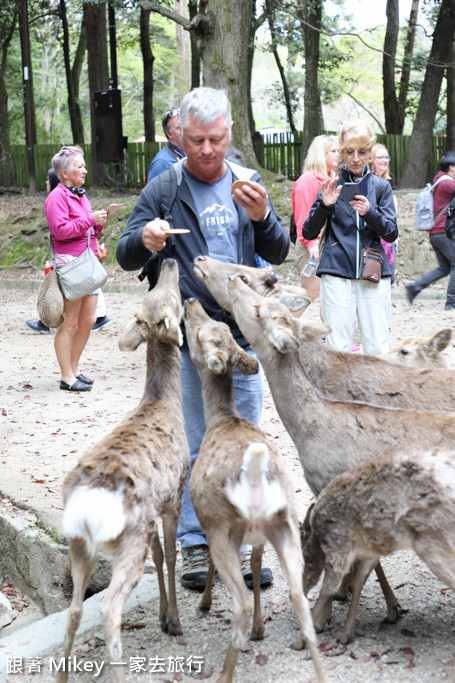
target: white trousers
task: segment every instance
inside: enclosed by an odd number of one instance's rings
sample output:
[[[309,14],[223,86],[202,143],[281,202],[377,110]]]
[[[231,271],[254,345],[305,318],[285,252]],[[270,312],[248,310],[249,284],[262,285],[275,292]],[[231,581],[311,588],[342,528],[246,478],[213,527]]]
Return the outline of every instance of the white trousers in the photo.
[[[357,320],[362,342],[363,353],[371,355],[378,355],[389,351],[389,326],[391,311],[391,278],[382,279],[378,284],[367,281],[352,279],[347,279],[325,274],[321,276],[320,300],[321,310],[325,324],[332,329],[326,337],[326,345],[336,350],[350,352],[352,348],[356,321]]]

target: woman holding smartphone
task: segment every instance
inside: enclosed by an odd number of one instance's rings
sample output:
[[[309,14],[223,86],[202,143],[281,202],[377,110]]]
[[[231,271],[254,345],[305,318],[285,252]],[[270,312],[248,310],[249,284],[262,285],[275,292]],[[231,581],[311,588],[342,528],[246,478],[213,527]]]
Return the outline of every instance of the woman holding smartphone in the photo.
[[[323,319],[330,329],[325,342],[330,348],[348,352],[352,347],[356,321],[359,328],[364,353],[374,355],[389,351],[389,324],[391,308],[391,295],[390,290],[392,270],[380,242],[381,237],[387,242],[393,242],[398,236],[396,213],[390,183],[370,173],[369,163],[376,138],[370,125],[360,120],[344,122],[338,137],[339,150],[342,166],[340,175],[324,181],[302,229],[302,236],[309,240],[314,239],[325,224],[317,275],[321,278],[320,299]],[[383,255],[381,279],[378,283],[360,279],[361,255],[362,248],[373,247]],[[359,183],[360,192],[351,198],[345,197],[342,191],[344,183]]]

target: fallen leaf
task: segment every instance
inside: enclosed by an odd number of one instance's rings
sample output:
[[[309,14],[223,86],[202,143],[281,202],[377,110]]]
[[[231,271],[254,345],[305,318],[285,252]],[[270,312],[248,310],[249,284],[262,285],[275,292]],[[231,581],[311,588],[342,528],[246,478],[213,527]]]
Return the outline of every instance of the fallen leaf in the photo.
[[[267,655],[265,654],[260,654],[256,656],[255,660],[258,665],[263,666],[267,663],[268,659]]]

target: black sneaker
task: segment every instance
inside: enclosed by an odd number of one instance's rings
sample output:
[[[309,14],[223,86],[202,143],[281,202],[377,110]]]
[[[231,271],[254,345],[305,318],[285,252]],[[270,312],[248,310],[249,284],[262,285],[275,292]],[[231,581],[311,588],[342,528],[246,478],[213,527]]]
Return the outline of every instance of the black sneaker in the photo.
[[[248,588],[253,589],[254,585],[253,575],[251,569],[251,550],[240,552],[241,558],[241,573]],[[266,587],[273,583],[273,574],[271,569],[262,566],[260,574],[260,588]]]
[[[111,325],[112,321],[106,316],[104,316],[96,319],[95,323],[92,328],[92,331],[99,331],[99,330],[108,326]]]
[[[50,331],[49,327],[45,326],[40,320],[36,321],[27,321],[26,319],[25,323],[27,326],[35,332],[42,334],[48,334],[51,332]]]
[[[181,548],[182,563],[181,576],[181,583],[183,587],[193,590],[203,590],[206,585],[210,561],[208,545],[201,544],[193,546]]]

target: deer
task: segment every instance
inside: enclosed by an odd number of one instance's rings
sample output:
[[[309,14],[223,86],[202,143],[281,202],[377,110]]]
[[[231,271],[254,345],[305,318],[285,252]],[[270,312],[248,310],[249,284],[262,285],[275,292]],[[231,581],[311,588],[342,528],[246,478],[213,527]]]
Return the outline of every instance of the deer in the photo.
[[[391,362],[379,357],[335,351],[320,343],[320,339],[328,329],[321,326],[320,334],[311,339],[299,339],[299,348],[301,359],[310,380],[314,387],[327,398],[342,401],[357,401],[395,408],[401,408],[446,411],[455,411],[455,371],[435,367],[417,368]],[[236,275],[242,278],[243,282],[259,294],[276,301],[278,297],[269,293],[275,291],[263,284],[262,269],[248,269],[244,266],[220,262],[205,256],[198,256],[194,261],[193,267],[195,275],[202,280],[212,295],[224,309],[233,314],[232,305],[227,295],[226,278]],[[291,304],[293,294],[289,293],[278,300],[292,310],[297,310]]]
[[[180,359],[182,305],[178,283],[177,261],[168,258],[163,263],[157,284],[144,298],[133,320],[119,342],[121,350],[135,351],[143,341],[147,343],[147,363],[145,389],[140,403],[122,423],[85,453],[64,481],[63,531],[69,539],[69,556],[73,586],[72,602],[69,608],[64,645],[64,656],[67,663],[82,614],[84,593],[95,564],[97,551],[101,549],[112,556],[113,564],[111,580],[100,606],[105,636],[111,662],[120,662],[122,655],[120,630],[122,609],[126,600],[142,576],[146,558],[150,547],[157,572],[160,597],[159,616],[161,629],[174,637],[182,633],[177,605],[175,584],[176,536],[181,506],[181,497],[187,480],[190,464],[189,450],[184,430],[181,402]],[[166,592],[163,571],[163,552],[158,533],[158,524],[161,517],[163,527],[164,551],[168,573],[168,596]],[[121,666],[114,666],[111,678],[118,683],[125,681]],[[59,671],[58,682],[63,683],[67,680],[68,671]]]
[[[270,266],[263,268],[256,268],[217,260],[206,255],[199,255],[193,261],[193,271],[197,278],[204,282],[212,295],[221,307],[232,314],[230,300],[226,293],[225,281],[230,275],[237,274],[241,275],[244,282],[256,291],[264,296],[274,298],[288,307],[294,314],[299,315],[308,307],[311,302],[306,296],[306,292],[302,287],[279,282],[274,267]]]
[[[382,354],[381,358],[392,361],[415,367],[446,367],[445,360],[441,354],[447,347],[452,337],[452,330],[449,328],[444,328],[428,338],[422,337],[411,337],[404,340],[403,342],[386,354]]]
[[[190,492],[195,510],[208,539],[211,560],[209,574],[199,606],[202,610],[210,609],[212,598],[212,579],[215,566],[230,593],[233,603],[233,620],[230,644],[219,682],[228,683],[232,680],[239,652],[243,645],[252,610],[251,601],[241,572],[240,549],[243,543],[253,544],[251,562],[254,584],[254,612],[251,639],[264,639],[264,628],[260,604],[260,574],[264,544],[268,539],[275,549],[288,580],[292,603],[304,635],[297,640],[302,648],[304,638],[310,650],[318,681],[327,681],[320,660],[308,603],[303,593],[302,582],[303,565],[293,484],[287,474],[281,453],[255,424],[239,417],[233,397],[232,376],[234,366],[244,375],[258,373],[258,362],[236,343],[227,325],[210,319],[197,299],[189,299],[184,302],[184,321],[190,356],[197,368],[201,379],[206,430],[190,479]]]
[[[296,318],[282,304],[258,295],[243,282],[240,276],[231,276],[226,283],[236,321],[242,333],[255,351],[264,370],[277,411],[297,450],[307,483],[316,497],[335,476],[389,449],[401,445],[411,449],[431,448],[435,444],[450,449],[455,445],[455,413],[393,408],[356,401],[343,401],[326,398],[311,381],[311,358],[303,364],[301,349],[305,340],[313,340],[321,337],[321,328],[307,324],[301,319]],[[400,615],[399,605],[388,584],[379,563],[376,570],[387,604],[386,622],[393,623]],[[317,355],[325,347],[320,343],[314,346],[314,364],[318,363]]]
[[[316,584],[324,570],[323,584],[312,612],[316,630],[320,632],[331,615],[332,592],[349,569],[354,559],[356,567],[352,598],[348,615],[338,640],[345,645],[353,639],[355,624],[355,615],[362,588],[369,574],[380,558],[401,549],[412,549],[439,579],[455,590],[455,452],[437,448],[426,450],[409,449],[402,447],[368,460],[337,476],[328,484],[307,512],[302,531],[302,544],[304,556],[304,590],[306,595]]]

